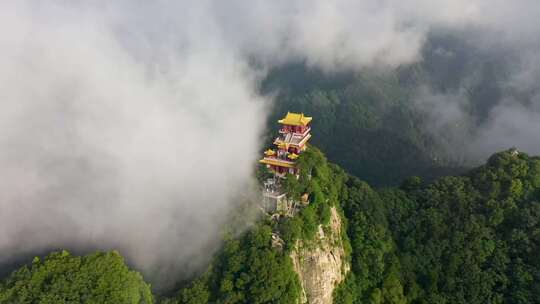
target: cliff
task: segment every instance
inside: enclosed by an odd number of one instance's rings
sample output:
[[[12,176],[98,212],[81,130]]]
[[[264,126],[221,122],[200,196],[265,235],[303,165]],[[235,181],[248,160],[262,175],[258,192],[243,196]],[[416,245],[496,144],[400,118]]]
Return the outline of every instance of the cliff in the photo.
[[[298,274],[302,288],[301,297],[301,303],[320,304],[331,304],[333,291],[338,284],[344,280],[345,276],[350,269],[350,266],[346,258],[342,240],[342,228],[341,218],[335,207],[332,207],[330,220],[327,226],[319,225],[317,234],[314,240],[308,241],[298,240],[290,254],[295,272]]]

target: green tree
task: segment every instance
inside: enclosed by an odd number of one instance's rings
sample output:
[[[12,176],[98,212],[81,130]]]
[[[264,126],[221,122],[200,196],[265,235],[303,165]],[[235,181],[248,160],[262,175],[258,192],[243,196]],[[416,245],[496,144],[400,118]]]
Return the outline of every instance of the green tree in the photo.
[[[119,253],[115,251],[109,252],[100,252],[81,257],[75,256],[66,251],[52,253],[43,259],[35,258],[31,265],[25,266],[14,272],[0,285],[0,303],[10,303],[73,304],[78,303],[93,304],[104,303],[149,304],[154,302],[149,285],[144,282],[142,276],[138,273],[128,269]]]

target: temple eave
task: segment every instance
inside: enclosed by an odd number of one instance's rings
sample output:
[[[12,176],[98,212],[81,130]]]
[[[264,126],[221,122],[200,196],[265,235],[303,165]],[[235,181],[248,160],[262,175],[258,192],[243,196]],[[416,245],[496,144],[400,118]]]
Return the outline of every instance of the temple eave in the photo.
[[[278,120],[278,123],[285,125],[296,126],[306,126],[311,122],[312,118],[313,117],[309,117],[305,116],[302,112],[301,114],[297,113],[292,113],[288,112],[286,116],[282,119]]]
[[[289,168],[293,168],[295,167],[293,162],[291,162],[283,160],[276,159],[262,158],[264,159],[259,160],[259,162],[264,164],[276,166]]]

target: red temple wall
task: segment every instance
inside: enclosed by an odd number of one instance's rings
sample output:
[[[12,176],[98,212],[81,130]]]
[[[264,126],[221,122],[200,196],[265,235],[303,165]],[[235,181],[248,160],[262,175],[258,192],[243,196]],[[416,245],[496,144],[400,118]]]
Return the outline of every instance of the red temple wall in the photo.
[[[282,132],[288,132],[303,133],[309,128],[309,124],[308,126],[299,126],[283,125],[281,129]]]

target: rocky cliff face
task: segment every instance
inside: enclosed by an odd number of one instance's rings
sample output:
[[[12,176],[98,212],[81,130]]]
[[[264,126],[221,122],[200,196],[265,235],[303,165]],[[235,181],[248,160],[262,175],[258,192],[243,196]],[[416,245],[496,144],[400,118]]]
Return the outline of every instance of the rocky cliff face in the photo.
[[[332,294],[336,286],[343,281],[350,267],[346,259],[342,241],[342,236],[341,225],[341,219],[337,210],[333,207],[331,210],[331,218],[328,226],[323,229],[323,225],[319,226],[319,230],[317,235],[314,240],[308,242],[304,241],[298,241],[295,248],[291,253],[294,267],[299,276],[303,291],[302,292],[301,303],[318,304],[332,304]]]

